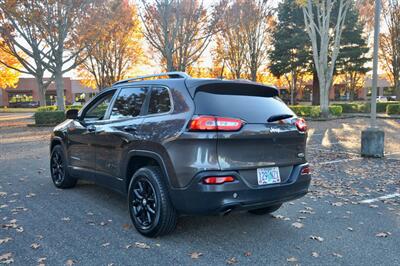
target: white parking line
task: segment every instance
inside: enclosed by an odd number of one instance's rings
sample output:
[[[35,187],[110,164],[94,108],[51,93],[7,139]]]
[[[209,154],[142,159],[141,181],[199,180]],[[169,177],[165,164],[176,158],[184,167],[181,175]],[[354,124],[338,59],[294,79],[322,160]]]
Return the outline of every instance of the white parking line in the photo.
[[[357,153],[346,151],[336,151],[327,149],[323,149],[319,148],[308,147],[308,149],[315,150],[323,151],[327,152],[336,153],[346,154],[355,155],[359,155],[359,153]]]
[[[315,164],[324,165],[337,163],[351,161],[356,160],[360,160],[364,158],[361,157],[356,157],[358,158],[344,159],[336,160],[323,162],[317,163]]]
[[[367,204],[379,201],[393,198],[398,197],[400,197],[400,193],[393,193],[395,194],[391,194],[375,198],[371,199],[363,200],[358,203]]]

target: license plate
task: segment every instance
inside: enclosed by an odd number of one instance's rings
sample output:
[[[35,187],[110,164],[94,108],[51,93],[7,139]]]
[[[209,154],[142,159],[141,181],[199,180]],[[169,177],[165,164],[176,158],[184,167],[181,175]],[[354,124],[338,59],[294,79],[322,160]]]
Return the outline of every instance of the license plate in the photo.
[[[281,181],[279,169],[278,167],[270,167],[268,168],[259,168],[257,169],[258,185],[263,185],[280,183]]]

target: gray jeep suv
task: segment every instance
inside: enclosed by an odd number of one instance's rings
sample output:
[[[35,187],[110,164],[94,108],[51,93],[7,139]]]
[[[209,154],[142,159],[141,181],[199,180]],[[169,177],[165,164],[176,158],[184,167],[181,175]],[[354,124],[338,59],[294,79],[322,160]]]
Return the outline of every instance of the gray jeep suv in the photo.
[[[89,179],[127,195],[130,215],[135,228],[145,236],[153,237],[169,233],[176,227],[178,215],[209,214],[226,214],[232,211],[245,210],[255,214],[265,214],[277,210],[284,202],[296,199],[306,194],[310,183],[310,170],[305,157],[307,126],[304,120],[298,117],[277,97],[279,92],[276,88],[247,81],[232,81],[213,79],[195,79],[180,71],[123,80],[101,92],[80,110],[70,110],[66,112],[67,120],[55,127],[52,135],[50,164],[52,180],[57,188],[69,188],[75,186],[78,179]]]

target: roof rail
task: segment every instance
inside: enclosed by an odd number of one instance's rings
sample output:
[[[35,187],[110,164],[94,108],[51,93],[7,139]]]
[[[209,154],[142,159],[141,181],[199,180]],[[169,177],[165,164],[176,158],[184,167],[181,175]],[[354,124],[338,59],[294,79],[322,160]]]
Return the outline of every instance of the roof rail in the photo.
[[[178,78],[182,78],[186,79],[187,78],[192,78],[187,73],[183,72],[166,72],[164,73],[155,74],[140,76],[134,77],[119,81],[113,84],[114,85],[112,86],[121,84],[126,83],[137,80],[143,80],[147,78],[157,77],[168,76],[168,78],[174,79]]]

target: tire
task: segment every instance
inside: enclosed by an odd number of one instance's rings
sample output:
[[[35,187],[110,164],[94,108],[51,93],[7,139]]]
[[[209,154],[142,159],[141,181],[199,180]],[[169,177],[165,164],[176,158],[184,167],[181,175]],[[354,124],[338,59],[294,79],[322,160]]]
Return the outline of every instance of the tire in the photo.
[[[276,204],[278,205],[274,205],[264,208],[256,209],[247,211],[249,212],[249,213],[257,215],[263,215],[271,213],[276,211],[283,205],[281,204]]]
[[[130,182],[128,193],[128,203],[130,216],[133,224],[139,233],[147,237],[155,237],[171,233],[176,227],[178,215],[169,198],[168,190],[165,182],[165,178],[159,167],[152,167],[141,167],[133,176]]]
[[[51,177],[53,182],[56,187],[62,189],[71,188],[75,186],[78,180],[72,177],[71,177],[69,173],[68,174],[67,164],[64,151],[61,145],[56,145],[53,149],[51,153],[50,162],[50,167]]]

